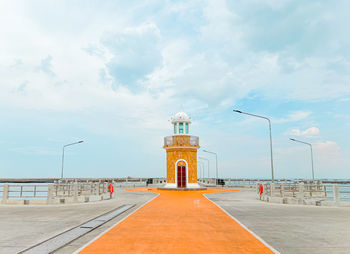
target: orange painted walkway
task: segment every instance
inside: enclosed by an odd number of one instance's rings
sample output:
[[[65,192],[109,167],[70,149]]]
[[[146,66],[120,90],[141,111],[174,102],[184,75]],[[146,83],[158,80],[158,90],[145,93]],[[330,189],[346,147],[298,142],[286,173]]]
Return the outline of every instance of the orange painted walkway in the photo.
[[[209,189],[205,191],[171,191],[151,189],[134,189],[131,191],[148,191],[160,193],[160,195],[110,230],[81,251],[80,253],[91,253],[95,254],[118,253],[252,253],[256,254],[261,253],[273,253],[272,251],[218,207],[202,195],[205,193],[235,191],[224,189]]]

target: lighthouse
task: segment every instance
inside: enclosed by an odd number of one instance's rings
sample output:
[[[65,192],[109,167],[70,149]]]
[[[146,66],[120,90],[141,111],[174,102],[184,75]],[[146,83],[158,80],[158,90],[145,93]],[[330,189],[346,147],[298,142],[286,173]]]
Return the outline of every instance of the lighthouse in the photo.
[[[164,148],[166,151],[166,157],[167,183],[163,188],[176,189],[196,189],[201,188],[197,182],[197,150],[200,148],[199,143],[199,137],[190,135],[190,130],[191,120],[185,112],[178,112],[171,120],[173,135],[164,138]]]

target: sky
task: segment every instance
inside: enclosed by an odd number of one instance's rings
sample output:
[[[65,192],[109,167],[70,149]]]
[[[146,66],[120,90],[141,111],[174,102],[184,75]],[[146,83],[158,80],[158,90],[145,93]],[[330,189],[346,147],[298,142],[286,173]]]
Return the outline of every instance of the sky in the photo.
[[[168,1],[153,0],[135,1],[23,1],[0,1],[0,178],[21,177],[60,177],[62,148],[66,144],[81,140],[85,142],[66,148],[64,171],[65,177],[160,177],[166,175],[166,155],[163,146],[163,137],[172,135],[171,116],[183,110],[192,118],[191,135],[199,136],[200,144],[199,155],[210,160],[209,175],[215,176],[215,157],[202,151],[209,150],[218,153],[219,177],[244,178],[271,178],[268,124],[265,120],[235,113],[233,109],[269,117],[272,123],[273,151],[276,178],[311,178],[310,147],[288,140],[293,138],[312,143],[314,150],[315,178],[350,178],[350,35],[348,31],[350,2],[346,0],[306,0]],[[203,161],[207,176],[207,163]]]

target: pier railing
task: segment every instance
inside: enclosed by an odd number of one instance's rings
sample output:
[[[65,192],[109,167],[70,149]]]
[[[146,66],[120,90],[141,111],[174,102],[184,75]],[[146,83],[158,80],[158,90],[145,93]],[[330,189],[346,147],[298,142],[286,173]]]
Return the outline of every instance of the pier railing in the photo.
[[[47,186],[39,185],[10,185],[6,188],[8,188],[8,197],[9,199],[18,198],[46,198],[48,193]],[[6,189],[5,185],[2,187]]]
[[[313,204],[318,205],[322,203],[322,205],[333,205],[350,206],[350,182],[333,180],[335,181],[326,180],[325,183],[319,180],[312,181],[310,180],[298,180],[280,179],[272,184],[271,179],[240,179],[222,178],[221,180],[226,184],[219,187],[246,188],[256,189],[257,198],[266,201],[271,202],[271,201],[283,203],[294,203]],[[217,187],[216,184],[215,178],[203,178],[199,177],[198,180],[199,184],[208,187]],[[263,192],[260,196],[260,185],[262,185]]]
[[[0,185],[1,204],[21,204],[38,203],[45,204],[59,203],[88,202],[91,197],[98,197],[102,199],[112,198],[112,195],[108,195],[109,191],[108,187],[111,182],[72,182],[64,183],[58,182],[60,183],[48,184],[8,184]]]
[[[257,182],[269,182],[272,180],[268,180],[250,179],[243,179],[223,178],[219,178],[222,179],[224,182],[226,187],[238,187],[251,188],[255,188]],[[215,186],[216,184],[216,179],[214,178],[206,178],[199,177],[198,180],[199,183],[206,186],[210,187],[211,186]]]
[[[306,204],[314,202],[317,205],[322,203],[322,202],[328,205],[350,205],[350,184],[324,184],[320,181],[316,181],[312,183],[306,183],[302,182],[296,183],[257,183],[256,186],[257,196],[262,200],[270,202],[273,199],[280,198],[281,203],[289,203],[293,201]],[[259,192],[262,190],[262,193]]]
[[[151,182],[149,178],[129,178],[101,179],[69,179],[57,180],[53,183],[8,183],[0,184],[0,204],[45,204],[86,202],[112,198],[116,194],[110,195],[109,189],[109,185],[112,184],[115,193],[117,187],[122,188],[146,187],[148,184],[158,186],[166,183],[166,178],[151,178]]]

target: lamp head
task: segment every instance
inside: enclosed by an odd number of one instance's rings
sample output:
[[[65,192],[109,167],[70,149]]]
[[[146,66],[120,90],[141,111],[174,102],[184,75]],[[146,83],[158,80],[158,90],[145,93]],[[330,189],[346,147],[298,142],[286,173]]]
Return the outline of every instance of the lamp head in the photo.
[[[233,112],[242,113],[240,110],[233,110]]]

